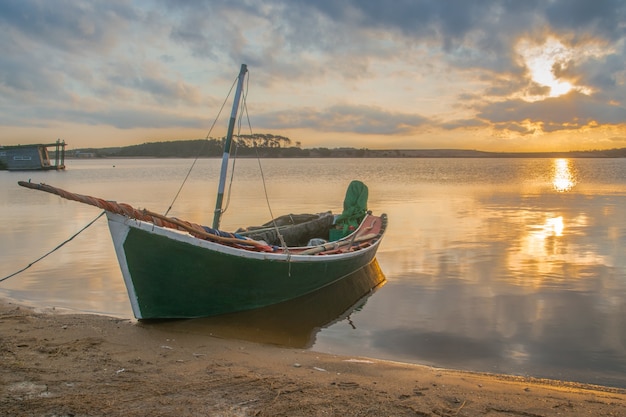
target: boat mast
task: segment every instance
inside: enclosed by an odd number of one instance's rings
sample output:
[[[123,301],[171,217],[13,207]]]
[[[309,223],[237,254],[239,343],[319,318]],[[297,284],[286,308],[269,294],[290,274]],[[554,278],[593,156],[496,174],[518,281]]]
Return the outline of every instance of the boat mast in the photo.
[[[233,133],[236,121],[236,117],[241,95],[244,80],[247,69],[247,65],[242,63],[239,75],[230,118],[227,135],[224,146],[218,191],[212,228],[219,229],[220,220],[222,212],[222,205],[226,179],[229,158],[229,154],[231,146]]]

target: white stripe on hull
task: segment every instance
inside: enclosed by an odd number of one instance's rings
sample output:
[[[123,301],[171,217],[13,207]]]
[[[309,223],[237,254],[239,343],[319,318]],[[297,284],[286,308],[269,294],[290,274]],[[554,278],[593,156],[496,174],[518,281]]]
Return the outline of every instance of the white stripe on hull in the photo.
[[[128,294],[132,309],[135,317],[141,319],[142,317],[134,287],[128,267],[124,250],[123,245],[129,232],[130,228],[126,223],[131,220],[122,216],[110,212],[106,212],[108,220],[108,224],[115,250]]]

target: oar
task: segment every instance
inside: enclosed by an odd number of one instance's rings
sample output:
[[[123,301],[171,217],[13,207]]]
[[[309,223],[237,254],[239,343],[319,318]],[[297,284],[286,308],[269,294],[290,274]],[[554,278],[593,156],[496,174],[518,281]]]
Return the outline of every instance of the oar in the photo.
[[[375,238],[379,234],[373,233],[356,237],[353,239],[326,243],[303,251],[295,254],[300,255],[310,255],[330,250],[337,249],[344,246],[349,245],[356,242],[360,242],[368,240]]]

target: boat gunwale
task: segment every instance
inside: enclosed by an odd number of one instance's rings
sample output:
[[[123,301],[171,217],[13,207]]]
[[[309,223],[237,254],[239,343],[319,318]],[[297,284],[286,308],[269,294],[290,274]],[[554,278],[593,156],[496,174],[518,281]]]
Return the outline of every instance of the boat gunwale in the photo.
[[[364,255],[377,249],[385,232],[386,226],[386,214],[377,215],[367,214],[357,229],[349,235],[335,242],[328,242],[327,245],[339,242],[343,243],[350,240],[363,229],[365,221],[369,218],[377,218],[383,221],[377,234],[361,243],[371,242],[371,245],[356,250],[337,253],[298,254],[298,251],[315,248],[319,246],[290,247],[286,252],[267,252],[233,246],[197,237],[186,231],[172,228],[159,226],[153,223],[121,215],[117,213],[106,211],[107,217],[109,222],[121,223],[127,226],[177,240],[184,243],[225,254],[252,259],[280,261],[313,262],[326,262],[336,260],[343,260]]]

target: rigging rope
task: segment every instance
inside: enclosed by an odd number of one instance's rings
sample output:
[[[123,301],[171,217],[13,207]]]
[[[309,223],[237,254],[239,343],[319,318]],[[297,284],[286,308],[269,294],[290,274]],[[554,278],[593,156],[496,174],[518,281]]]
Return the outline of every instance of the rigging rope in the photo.
[[[0,283],[28,269],[35,264],[41,260],[45,258],[68,243],[85,230],[93,224],[101,217],[107,212],[103,211],[94,219],[76,233],[53,249],[37,259],[18,271],[11,274],[5,277],[0,279]]]
[[[290,255],[288,247],[281,233],[279,228],[276,224],[268,194],[263,169],[258,151],[255,140],[255,152],[257,159],[261,176],[265,199],[269,211],[272,224],[279,239],[280,240],[282,249],[288,254],[288,261],[290,261]],[[252,129],[248,111],[247,112],[246,100],[246,96],[244,95],[242,110],[242,115],[240,119],[240,123],[244,113],[245,113],[248,124],[249,129],[252,135]],[[289,263],[289,277],[291,274],[291,262],[287,262]],[[247,80],[249,83],[249,75]]]
[[[237,77],[233,83],[224,101],[205,138],[205,140],[199,148],[198,152],[185,177],[173,199],[168,208],[164,214],[164,217],[168,215],[178,197],[181,192],[198,160],[204,147],[207,143],[211,133],[217,122],[237,82]]]
[[[263,169],[258,152],[258,149],[255,141],[255,151],[260,171],[265,198],[270,215],[271,220],[275,230],[276,234],[280,240],[282,249],[288,254],[289,276],[291,276],[291,254],[278,226],[275,221],[268,194]],[[243,89],[242,100],[240,107],[239,116],[237,123],[237,136],[240,137],[242,128],[242,121],[245,115],[250,135],[253,135],[249,114],[247,108],[247,99],[250,75],[248,74],[245,88]],[[236,162],[236,154],[238,150],[238,141],[236,141],[235,154],[233,161],[230,180],[227,195],[226,203],[222,213],[226,212],[229,205]]]

